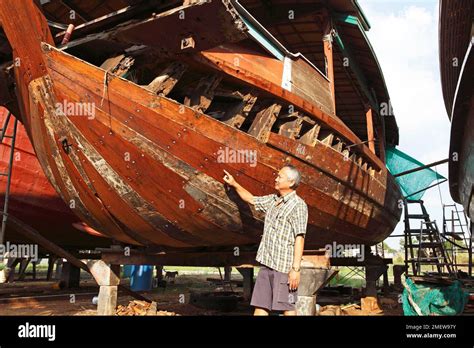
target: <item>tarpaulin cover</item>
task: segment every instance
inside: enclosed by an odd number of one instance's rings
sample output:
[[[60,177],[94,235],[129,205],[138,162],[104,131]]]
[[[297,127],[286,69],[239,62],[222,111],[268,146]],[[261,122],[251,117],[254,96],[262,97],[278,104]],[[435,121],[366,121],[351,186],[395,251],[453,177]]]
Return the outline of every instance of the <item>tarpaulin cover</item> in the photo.
[[[395,178],[404,196],[409,199],[415,200],[419,200],[426,191],[415,193],[430,186],[431,183],[436,180],[441,180],[445,179],[444,177],[433,170],[429,168],[421,170]],[[424,164],[420,162],[399,150],[393,147],[387,147],[386,152],[386,165],[392,175],[400,173],[423,166]]]

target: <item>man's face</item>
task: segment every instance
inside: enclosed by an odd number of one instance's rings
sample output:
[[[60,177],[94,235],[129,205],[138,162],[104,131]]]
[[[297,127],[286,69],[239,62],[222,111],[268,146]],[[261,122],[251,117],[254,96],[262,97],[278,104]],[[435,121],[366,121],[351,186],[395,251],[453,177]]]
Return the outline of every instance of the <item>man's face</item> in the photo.
[[[277,176],[275,180],[275,189],[279,191],[283,190],[287,190],[291,188],[289,187],[294,184],[294,180],[288,180],[288,172],[290,169],[286,167],[284,167],[279,171]]]

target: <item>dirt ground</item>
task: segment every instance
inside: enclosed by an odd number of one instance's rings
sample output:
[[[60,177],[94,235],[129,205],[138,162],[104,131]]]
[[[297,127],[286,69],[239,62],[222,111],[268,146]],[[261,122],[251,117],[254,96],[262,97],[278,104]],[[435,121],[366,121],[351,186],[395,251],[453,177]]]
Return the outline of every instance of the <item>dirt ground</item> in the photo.
[[[98,287],[91,278],[81,280],[81,287],[75,290],[59,289],[57,281],[17,281],[7,284],[0,284],[0,315],[13,315],[52,316],[56,315],[79,316],[96,315],[97,305],[93,303],[93,299],[98,293]],[[165,288],[158,287],[148,292],[141,292],[142,295],[156,302],[158,311],[164,311],[186,316],[199,315],[251,315],[253,311],[248,302],[240,301],[235,310],[228,312],[200,308],[189,303],[191,292],[224,291],[233,291],[238,295],[242,295],[242,288],[235,285],[231,288],[218,283],[211,283],[205,279],[209,277],[216,278],[216,275],[202,274],[179,275],[174,284],[168,283]],[[367,313],[360,310],[360,303],[351,298],[345,297],[318,298],[318,302],[325,311],[322,315],[402,315],[401,307],[397,300],[397,294],[388,299],[382,300],[384,312],[380,313]],[[126,306],[135,299],[119,291],[118,305]],[[343,307],[342,311],[332,311],[336,306]]]

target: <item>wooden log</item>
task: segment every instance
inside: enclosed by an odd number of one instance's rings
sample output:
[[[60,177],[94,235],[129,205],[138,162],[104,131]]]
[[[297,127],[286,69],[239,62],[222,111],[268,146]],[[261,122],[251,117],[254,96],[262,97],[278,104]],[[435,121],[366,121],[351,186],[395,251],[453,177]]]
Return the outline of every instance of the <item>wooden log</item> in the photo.
[[[180,61],[173,62],[160,73],[146,88],[156,94],[163,96],[167,96],[175,86],[183,75],[186,70],[187,70],[188,66]]]
[[[190,96],[186,96],[183,103],[187,106],[189,106],[197,111],[204,113],[210,105],[214,96],[214,92],[217,87],[222,80],[222,76],[218,74],[215,74],[201,78],[197,86],[190,94]]]
[[[279,113],[281,109],[281,104],[274,103],[265,109],[259,112],[256,116],[250,128],[248,133],[263,142],[267,141],[273,125],[276,120]]]

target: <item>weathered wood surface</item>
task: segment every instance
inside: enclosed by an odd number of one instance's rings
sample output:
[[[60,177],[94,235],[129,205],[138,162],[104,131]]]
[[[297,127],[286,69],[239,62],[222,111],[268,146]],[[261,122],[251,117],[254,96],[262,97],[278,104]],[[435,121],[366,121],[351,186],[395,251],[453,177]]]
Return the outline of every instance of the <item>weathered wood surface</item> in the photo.
[[[214,81],[201,80],[204,91],[195,90],[187,99],[189,106],[157,95],[144,87],[110,74],[103,70],[44,44],[41,55],[31,62],[44,67],[47,72],[27,81],[18,81],[27,92],[28,123],[38,157],[48,177],[65,201],[76,201],[75,213],[92,227],[120,241],[133,244],[156,245],[174,248],[242,245],[259,243],[263,221],[261,215],[237,198],[235,192],[226,189],[223,182],[223,169],[230,171],[241,184],[257,196],[274,192],[274,176],[284,163],[294,163],[302,172],[302,182],[298,191],[308,205],[309,213],[307,247],[319,247],[332,242],[376,244],[389,235],[398,221],[401,212],[397,203],[400,193],[384,165],[365,145],[354,148],[357,157],[343,156],[344,143],[356,144],[361,142],[337,117],[327,114],[311,101],[281,87],[282,62],[262,56],[252,64],[253,52],[242,48],[240,64],[236,65],[234,59],[238,46],[226,51],[213,50],[197,54],[187,60],[216,73]],[[257,101],[271,98],[276,105],[290,104],[317,126],[308,136],[286,138],[271,131],[277,113],[251,109],[255,114],[248,134],[204,114],[212,101],[221,77],[257,90]],[[76,106],[85,103],[93,106],[93,114],[58,112],[56,105],[63,100]],[[230,161],[220,158],[223,151],[243,151],[255,151],[252,161]]]
[[[383,171],[372,176],[350,161],[344,161],[342,154],[318,141],[314,148],[270,132],[268,143],[273,149],[242,132],[238,132],[216,120],[208,117],[196,117],[193,110],[186,108],[180,113],[180,104],[151,94],[133,83],[113,77],[109,83],[105,111],[97,107],[95,118],[91,120],[83,117],[63,117],[52,123],[52,136],[63,131],[72,144],[77,160],[60,150],[60,156],[66,165],[66,171],[76,172],[76,181],[88,178],[107,211],[128,228],[121,231],[133,238],[129,230],[140,231],[140,236],[153,243],[172,246],[221,245],[233,245],[257,242],[259,237],[259,217],[249,209],[243,210],[229,197],[222,184],[222,168],[237,174],[239,182],[256,194],[266,194],[272,191],[274,174],[289,155],[303,173],[303,182],[299,191],[308,203],[310,213],[308,245],[317,245],[334,240],[368,242],[383,239],[397,222],[397,195],[387,195],[386,184],[387,173]],[[45,56],[52,82],[41,81],[43,94],[78,102],[87,94],[99,106],[102,98],[103,71],[53,49],[45,48]],[[256,149],[258,162],[255,167],[239,163],[218,163],[217,152],[224,147],[237,150],[243,148]],[[122,159],[125,152],[130,153],[134,163],[128,163]],[[160,218],[175,222],[167,227],[160,225]],[[109,169],[98,166],[102,158],[111,165]],[[185,209],[178,209],[180,199],[184,199]],[[70,79],[75,81],[74,90],[70,86]],[[77,166],[86,174],[79,176]],[[113,186],[118,181],[123,181],[119,186]],[[52,112],[48,117],[56,118]]]

